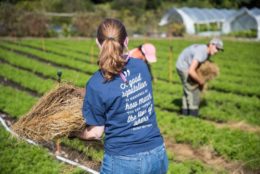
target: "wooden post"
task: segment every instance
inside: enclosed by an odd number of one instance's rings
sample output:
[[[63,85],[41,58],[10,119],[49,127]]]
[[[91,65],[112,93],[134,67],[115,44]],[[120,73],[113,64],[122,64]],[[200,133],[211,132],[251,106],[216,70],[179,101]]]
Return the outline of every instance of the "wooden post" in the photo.
[[[14,33],[15,43],[20,46],[20,42],[19,44],[18,41],[17,37],[16,32]]]
[[[41,41],[42,45],[42,49],[45,53],[46,48],[45,50],[45,41],[43,35],[41,38],[42,43]]]
[[[172,77],[173,69],[172,65],[173,67],[173,47],[171,46],[170,45],[169,50],[168,65],[168,80],[171,84],[172,80]]]
[[[147,36],[145,35],[143,39],[143,43],[141,44],[145,44],[147,41]]]
[[[16,31],[10,35],[13,35],[11,36],[15,38],[14,39],[15,45],[16,43],[19,47],[20,45],[20,43],[18,43],[17,34],[16,36]],[[12,46],[11,49],[12,53],[14,49],[13,48]]]

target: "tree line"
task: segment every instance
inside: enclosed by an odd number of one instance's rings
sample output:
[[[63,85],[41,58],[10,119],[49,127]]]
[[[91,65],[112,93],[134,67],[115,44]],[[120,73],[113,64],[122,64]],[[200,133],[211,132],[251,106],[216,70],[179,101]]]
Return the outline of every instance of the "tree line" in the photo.
[[[121,19],[128,29],[129,34],[135,34],[150,35],[156,33],[168,33],[171,35],[180,35],[184,30],[183,26],[171,27],[173,26],[159,27],[158,25],[159,21],[166,11],[173,7],[188,7],[211,8],[235,8],[248,7],[246,8],[260,7],[260,1],[250,0],[132,0],[128,1],[122,0],[0,0],[0,35],[5,36],[33,36],[50,37],[59,35],[61,32],[63,36],[84,36],[91,37],[95,35],[96,26],[100,21],[106,17],[111,17]],[[61,17],[46,15],[49,12],[74,14],[72,16],[65,16]]]

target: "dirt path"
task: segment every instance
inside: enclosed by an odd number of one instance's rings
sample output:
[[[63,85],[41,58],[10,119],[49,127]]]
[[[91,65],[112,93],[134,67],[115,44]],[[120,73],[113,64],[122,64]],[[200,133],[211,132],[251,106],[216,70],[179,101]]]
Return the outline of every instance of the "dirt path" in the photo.
[[[207,121],[210,123],[214,125],[215,127],[220,128],[238,129],[243,131],[248,132],[260,134],[260,128],[259,126],[255,126],[248,124],[244,121],[236,122],[218,123],[211,121]]]
[[[195,149],[190,146],[191,145],[185,144],[176,144],[173,139],[169,138],[165,138],[165,142],[167,150],[168,151],[172,153],[177,161],[194,160],[198,160],[210,167],[215,169],[215,171],[223,171],[223,169],[227,171],[231,174],[260,174],[256,171],[252,171],[244,168],[242,164],[240,162],[232,161],[228,161],[222,157],[217,155],[214,151],[214,150],[207,146]]]

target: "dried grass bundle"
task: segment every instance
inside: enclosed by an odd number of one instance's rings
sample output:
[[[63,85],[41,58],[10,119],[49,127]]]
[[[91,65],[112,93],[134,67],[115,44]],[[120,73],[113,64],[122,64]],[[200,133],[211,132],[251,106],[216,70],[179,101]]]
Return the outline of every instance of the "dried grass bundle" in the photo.
[[[206,82],[210,80],[212,80],[218,76],[219,74],[219,69],[217,65],[216,64],[209,61],[205,61],[205,62],[201,64],[197,70],[197,72],[200,78],[204,79]]]
[[[206,82],[210,81],[211,80],[212,80],[218,76],[219,74],[219,70],[218,66],[214,63],[209,61],[206,61],[200,65],[196,70],[196,71],[198,74],[199,78],[203,79]],[[191,89],[194,89],[198,87],[198,83],[193,80],[193,79],[190,78],[188,79],[191,85]],[[207,88],[207,83],[206,83],[203,87],[202,91],[205,92]]]
[[[12,127],[15,132],[19,135],[23,137],[31,139],[38,142],[50,141],[64,136],[68,136],[71,132],[75,132],[80,131],[84,129],[85,125],[81,110],[83,102],[83,97],[80,92],[79,88],[74,87],[73,85],[65,84],[60,84],[54,89],[45,94],[29,112],[18,120]]]

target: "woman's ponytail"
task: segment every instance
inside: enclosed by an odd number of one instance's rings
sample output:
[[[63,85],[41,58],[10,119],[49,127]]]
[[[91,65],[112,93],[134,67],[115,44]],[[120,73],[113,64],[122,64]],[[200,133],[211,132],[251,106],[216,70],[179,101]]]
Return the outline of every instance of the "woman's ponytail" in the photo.
[[[99,26],[97,34],[97,39],[101,46],[98,63],[100,70],[101,70],[106,81],[109,81],[113,79],[115,75],[117,75],[121,72],[125,65],[125,59],[123,58],[124,44],[127,34],[125,28],[121,22],[117,20],[113,19],[107,19]]]

